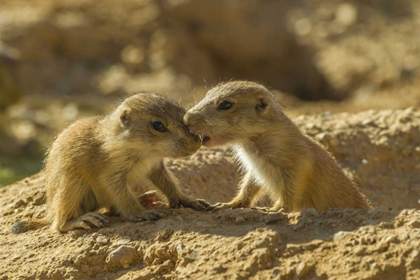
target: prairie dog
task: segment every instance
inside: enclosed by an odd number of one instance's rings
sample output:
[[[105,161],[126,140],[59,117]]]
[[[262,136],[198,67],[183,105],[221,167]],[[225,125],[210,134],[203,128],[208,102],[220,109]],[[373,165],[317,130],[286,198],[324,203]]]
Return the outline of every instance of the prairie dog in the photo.
[[[199,210],[203,210],[210,205],[202,200],[195,200],[188,197],[181,191],[175,178],[165,165],[163,157],[184,157],[192,154],[202,145],[199,137],[190,133],[183,121],[185,110],[165,97],[151,93],[140,93],[125,99],[109,116],[82,119],[71,125],[60,134],[50,148],[46,160],[47,215],[44,219],[18,222],[13,225],[12,232],[19,233],[51,224],[52,229],[64,232],[78,228],[88,229],[92,226],[101,227],[108,219],[94,210],[105,207],[121,215],[124,219],[134,222],[159,219],[167,214],[161,211],[145,211],[131,190],[138,185],[157,186],[168,199],[171,208],[183,206]]]
[[[203,145],[210,147],[228,144],[232,145],[236,156],[245,173],[237,194],[230,202],[217,204],[211,207],[215,209],[226,208],[250,207],[262,188],[268,193],[274,202],[274,206],[270,210],[277,211],[282,208],[287,211],[299,211],[305,208],[314,208],[320,211],[325,211],[330,208],[370,208],[370,204],[364,195],[355,184],[343,171],[337,162],[321,145],[302,133],[298,127],[284,113],[272,94],[263,86],[256,83],[244,81],[234,81],[217,85],[206,94],[205,98],[187,112],[184,117],[184,121],[193,133],[202,135]]]

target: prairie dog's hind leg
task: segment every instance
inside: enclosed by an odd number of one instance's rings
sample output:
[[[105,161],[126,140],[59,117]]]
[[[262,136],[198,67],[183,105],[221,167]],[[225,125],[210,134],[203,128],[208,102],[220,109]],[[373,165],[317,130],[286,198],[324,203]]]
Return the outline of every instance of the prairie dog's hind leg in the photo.
[[[52,228],[53,228],[61,232],[65,232],[73,229],[80,228],[90,229],[91,225],[97,226],[101,226],[107,221],[106,217],[101,214],[93,212],[98,209],[98,201],[90,186],[82,183],[75,179],[72,181],[68,180],[65,185],[61,185],[59,189],[53,195],[50,209],[52,217]],[[52,181],[51,184],[57,183],[56,181]]]
[[[59,229],[61,232],[65,232],[76,229],[91,229],[92,226],[99,227],[97,228],[103,227],[104,223],[107,223],[108,221],[107,217],[102,214],[94,212],[89,212],[81,216],[71,220],[66,223]]]

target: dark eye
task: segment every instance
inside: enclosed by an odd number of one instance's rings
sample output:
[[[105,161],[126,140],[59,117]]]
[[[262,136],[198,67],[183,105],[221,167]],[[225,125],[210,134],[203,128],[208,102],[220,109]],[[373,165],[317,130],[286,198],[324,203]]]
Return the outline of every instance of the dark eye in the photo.
[[[223,101],[218,105],[218,109],[223,110],[227,110],[231,108],[233,104],[231,102],[227,101]]]
[[[152,125],[153,129],[159,132],[163,132],[167,131],[167,129],[163,123],[159,121],[156,121],[152,122]]]

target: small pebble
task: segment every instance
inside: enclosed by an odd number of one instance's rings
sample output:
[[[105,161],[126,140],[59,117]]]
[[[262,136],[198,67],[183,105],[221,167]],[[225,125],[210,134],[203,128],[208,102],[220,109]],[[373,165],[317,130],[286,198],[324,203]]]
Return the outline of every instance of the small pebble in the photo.
[[[105,262],[110,266],[123,266],[129,265],[134,262],[134,261],[138,256],[137,250],[134,247],[128,246],[123,245],[118,248],[110,253],[106,258]]]
[[[245,222],[247,220],[242,216],[237,216],[235,219],[235,223],[240,224]]]
[[[297,266],[296,271],[297,277],[300,278],[304,277],[310,270],[312,268],[305,262],[303,261]]]
[[[303,209],[302,212],[303,215],[306,215],[310,217],[319,217],[320,215],[320,214],[316,209],[312,208],[306,208],[308,209]]]
[[[387,244],[394,243],[397,241],[397,236],[393,235],[389,236],[383,241]]]
[[[338,232],[334,234],[333,238],[336,242],[337,241],[344,239],[348,234],[349,236],[349,232],[345,231],[338,231]]]
[[[411,221],[407,223],[407,225],[413,228],[420,228],[420,221],[416,219],[415,219],[411,220]]]
[[[176,246],[176,250],[179,256],[183,251],[184,251],[185,247],[183,243],[178,243]]]
[[[115,243],[118,245],[123,245],[128,243],[131,242],[131,238],[127,236],[122,236],[121,239],[120,239]]]
[[[101,245],[104,245],[108,243],[108,239],[104,236],[101,235],[96,238],[96,242]]]

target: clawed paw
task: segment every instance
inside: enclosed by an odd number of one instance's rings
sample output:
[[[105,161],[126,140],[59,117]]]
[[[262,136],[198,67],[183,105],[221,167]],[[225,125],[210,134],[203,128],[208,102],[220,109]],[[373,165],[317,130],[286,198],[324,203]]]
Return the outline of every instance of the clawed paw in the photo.
[[[68,222],[61,228],[60,227],[60,231],[65,232],[70,230],[79,229],[91,229],[93,225],[94,226],[100,228],[104,226],[104,222],[105,223],[109,222],[106,216],[102,214],[94,212],[90,212],[83,215]]]
[[[285,212],[284,208],[278,207],[252,207],[251,209],[255,210],[262,211],[270,213],[283,212]]]
[[[206,208],[206,211],[209,211],[216,212],[223,209],[226,209],[237,208],[232,205],[233,204],[227,203],[217,203],[215,204],[210,206]]]
[[[203,211],[207,209],[207,208],[211,206],[212,205],[205,200],[203,199],[191,199],[187,197],[186,198],[182,198],[178,200],[174,200],[169,203],[170,208],[178,208],[182,206],[184,207],[193,209],[197,211]]]
[[[207,208],[212,205],[203,199],[188,199],[186,200],[181,200],[180,202],[180,206],[191,208],[198,211],[203,211],[207,209]]]
[[[165,212],[156,210],[151,210],[153,211],[144,211],[133,213],[128,215],[128,220],[133,222],[152,221],[157,220],[161,218],[167,217],[167,215]]]
[[[210,211],[215,212],[224,209],[228,209],[245,208],[249,208],[249,203],[248,203],[245,201],[236,202],[238,201],[231,201],[233,202],[223,203],[217,203],[206,208],[206,211]]]

